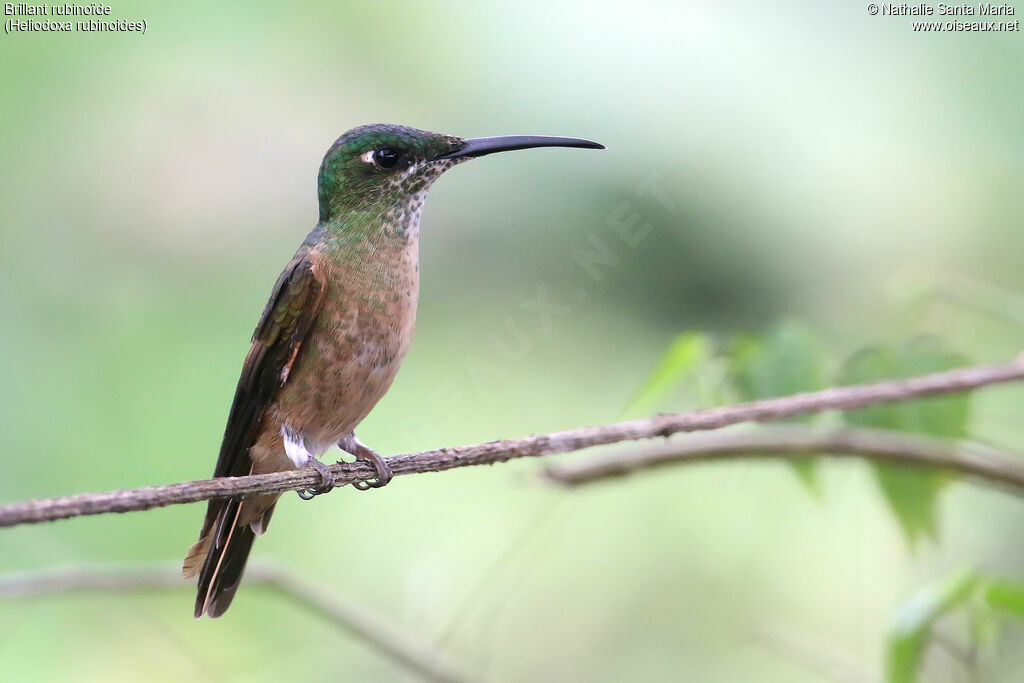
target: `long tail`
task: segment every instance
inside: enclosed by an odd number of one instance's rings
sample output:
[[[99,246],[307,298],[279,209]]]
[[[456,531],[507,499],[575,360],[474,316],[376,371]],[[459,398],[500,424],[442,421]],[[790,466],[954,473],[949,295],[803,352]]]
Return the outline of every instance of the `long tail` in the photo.
[[[255,535],[264,533],[274,508],[272,503],[254,522],[246,519],[242,501],[230,500],[221,506],[211,527],[190,549],[183,566],[183,575],[188,578],[198,574],[199,578],[194,614],[197,619],[205,613],[212,618],[220,617],[231,604],[242,577]]]

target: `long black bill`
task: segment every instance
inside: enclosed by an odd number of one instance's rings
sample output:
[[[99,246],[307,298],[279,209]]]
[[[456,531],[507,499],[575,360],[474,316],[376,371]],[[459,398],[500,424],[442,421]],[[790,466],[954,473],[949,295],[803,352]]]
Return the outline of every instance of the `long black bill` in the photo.
[[[565,137],[535,136],[502,136],[496,137],[468,139],[463,141],[462,145],[457,149],[438,156],[435,160],[453,159],[478,157],[498,152],[545,147],[563,147],[597,149],[604,149],[603,145],[589,140]]]

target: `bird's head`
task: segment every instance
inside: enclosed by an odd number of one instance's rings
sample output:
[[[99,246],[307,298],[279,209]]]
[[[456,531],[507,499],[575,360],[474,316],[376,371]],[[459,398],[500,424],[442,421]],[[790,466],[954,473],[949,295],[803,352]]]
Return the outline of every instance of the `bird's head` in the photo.
[[[396,125],[374,124],[352,129],[342,135],[330,148],[324,158],[319,172],[318,189],[321,222],[325,223],[350,211],[364,211],[375,207],[385,212],[411,205],[418,211],[431,184],[447,169],[465,160],[497,152],[540,147],[574,147],[603,149],[603,145],[582,139],[534,136],[518,136],[466,139]]]

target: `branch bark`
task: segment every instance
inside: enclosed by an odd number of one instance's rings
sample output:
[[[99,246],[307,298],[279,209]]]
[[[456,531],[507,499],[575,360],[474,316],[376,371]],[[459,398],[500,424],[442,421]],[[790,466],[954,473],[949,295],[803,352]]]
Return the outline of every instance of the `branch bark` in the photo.
[[[625,476],[644,469],[725,459],[774,457],[801,458],[823,455],[860,457],[899,465],[937,468],[961,473],[987,483],[1006,487],[1019,496],[1024,496],[1024,459],[977,443],[961,442],[890,430],[859,428],[823,429],[805,425],[777,425],[738,431],[725,431],[691,435],[669,446],[643,451],[618,452],[584,460],[547,466],[543,473],[548,480],[567,486],[576,486],[610,478]]]
[[[400,631],[363,607],[275,565],[262,563],[249,568],[246,573],[246,585],[261,585],[274,589],[306,609],[318,613],[328,621],[345,630],[423,679],[443,683],[460,683],[474,679],[461,669],[446,655]],[[171,589],[192,588],[192,584],[184,581],[177,566],[97,567],[74,567],[41,573],[11,574],[0,577],[0,600],[37,597],[43,595],[85,591],[121,593],[154,589]]]
[[[1007,363],[960,369],[916,377],[861,385],[846,386],[723,407],[659,415],[649,418],[461,447],[445,448],[391,457],[387,460],[396,476],[441,471],[460,467],[499,463],[515,458],[545,456],[620,442],[671,436],[676,433],[718,429],[733,424],[752,421],[762,422],[829,410],[847,410],[877,403],[902,401],[929,396],[962,392],[985,386],[1024,378],[1024,357]],[[310,468],[269,474],[195,481],[176,484],[36,500],[0,505],[0,527],[43,522],[85,515],[136,511],[209,499],[304,489],[319,483],[319,475]],[[331,469],[339,485],[374,478],[373,468],[366,462],[333,465]]]

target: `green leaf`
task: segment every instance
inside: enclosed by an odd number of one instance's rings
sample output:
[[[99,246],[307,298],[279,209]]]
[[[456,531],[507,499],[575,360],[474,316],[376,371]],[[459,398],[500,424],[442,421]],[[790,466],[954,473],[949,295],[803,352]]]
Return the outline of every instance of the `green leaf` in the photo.
[[[948,479],[942,473],[919,469],[912,470],[898,465],[874,464],[876,480],[890,508],[898,520],[907,540],[911,547],[915,546],[920,538],[927,537],[937,541],[938,535],[938,526],[936,518],[937,502],[942,489]]]
[[[652,373],[628,403],[625,412],[638,412],[649,413],[668,392],[682,381],[684,377],[710,358],[711,352],[711,343],[706,335],[696,332],[685,332],[676,337]]]
[[[869,347],[857,351],[848,358],[841,368],[837,380],[838,384],[862,384],[899,376],[899,362],[892,350],[876,347]],[[853,410],[846,411],[843,416],[845,421],[852,425],[888,429],[899,429],[901,425],[901,418],[898,404],[879,403]]]
[[[1024,620],[1024,584],[1011,582],[1003,580],[990,580],[985,587],[984,594],[984,600],[989,606],[1011,614],[1019,620]]]
[[[966,437],[969,412],[969,394],[961,392],[944,396],[930,397],[900,405],[905,415],[902,428],[934,436],[959,439]],[[900,372],[903,377],[931,373],[969,365],[969,360],[966,356],[943,349],[935,337],[916,337],[908,342],[902,350]]]
[[[787,321],[761,337],[747,337],[736,340],[730,352],[732,382],[742,400],[754,400],[823,389],[825,377],[822,349],[815,335],[804,325]],[[816,461],[808,459],[787,460],[810,491],[817,493],[819,489]],[[810,421],[814,416],[800,416],[789,421]]]
[[[930,640],[933,626],[941,617],[970,598],[979,582],[980,576],[973,570],[962,570],[942,580],[918,589],[898,610],[891,625],[886,645],[886,679],[888,683],[913,683],[918,680],[917,673]]]
[[[760,338],[754,337],[740,338],[734,345],[731,353],[733,382],[744,400],[753,400],[767,398],[820,389],[824,386],[823,356],[821,348],[814,334],[806,327],[798,323],[788,322],[780,325]]]
[[[961,438],[966,435],[969,412],[969,398],[966,393],[946,396],[923,398],[912,402],[874,405],[845,412],[844,419],[848,424],[921,433],[943,438]],[[939,494],[951,477],[948,473],[880,464],[872,466],[883,495],[900,523],[909,542],[913,544],[922,536],[937,537],[935,514]],[[876,347],[862,349],[849,357],[841,369],[838,384],[856,384],[929,373],[967,365],[967,359],[961,355],[947,351],[933,337],[917,337],[898,350]]]

